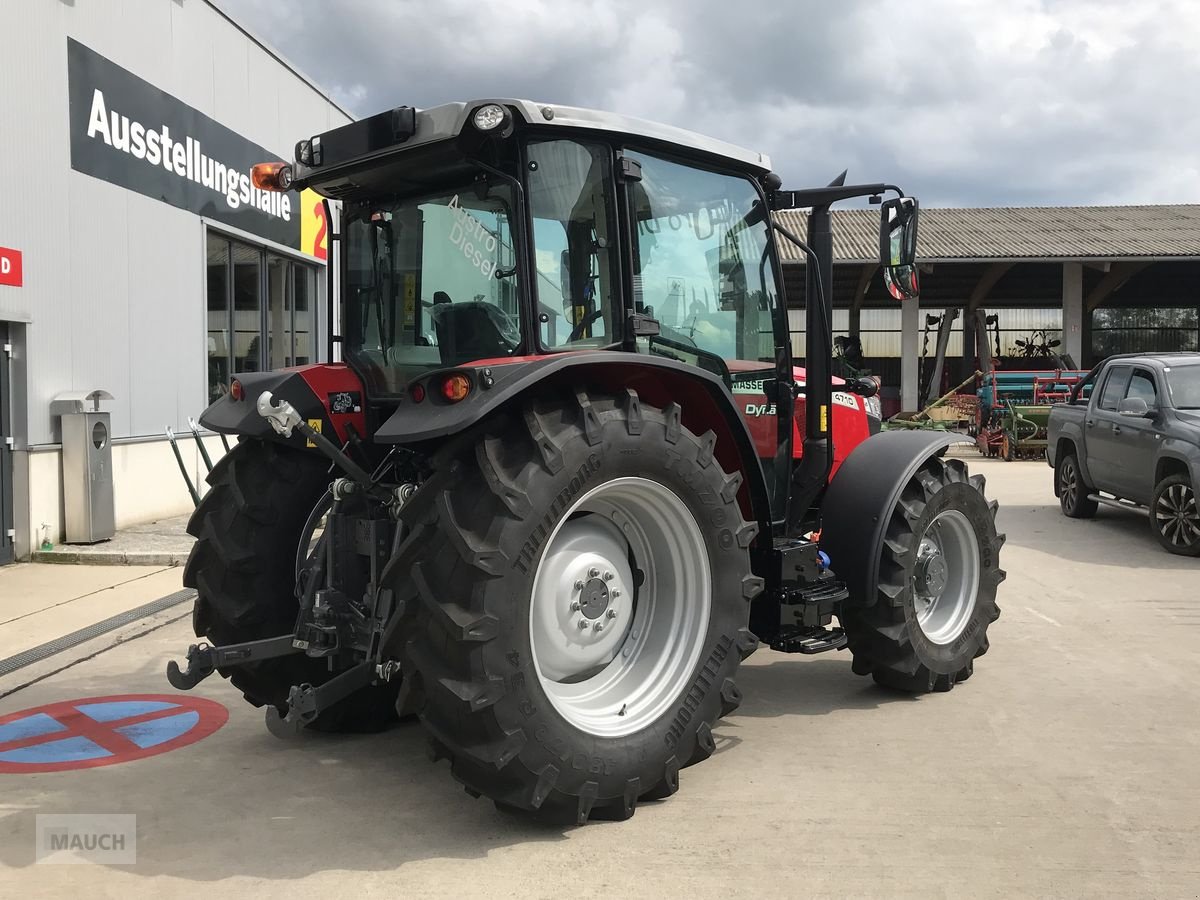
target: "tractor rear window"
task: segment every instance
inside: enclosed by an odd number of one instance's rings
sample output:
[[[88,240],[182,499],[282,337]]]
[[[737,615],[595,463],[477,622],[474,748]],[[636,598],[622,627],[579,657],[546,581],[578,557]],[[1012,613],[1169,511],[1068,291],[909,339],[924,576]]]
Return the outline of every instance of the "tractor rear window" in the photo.
[[[458,189],[385,203],[364,203],[349,207],[346,235],[344,354],[365,376],[374,395],[400,393],[408,382],[429,369],[511,355],[521,343],[518,313],[518,299],[510,216],[511,202],[509,187],[476,182]]]

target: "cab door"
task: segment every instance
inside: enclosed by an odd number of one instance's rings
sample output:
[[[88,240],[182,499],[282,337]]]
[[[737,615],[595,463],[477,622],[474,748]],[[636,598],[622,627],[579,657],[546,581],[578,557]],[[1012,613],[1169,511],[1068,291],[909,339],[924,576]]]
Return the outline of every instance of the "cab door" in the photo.
[[[626,180],[626,201],[630,212],[633,310],[659,322],[659,336],[639,340],[639,350],[682,361],[720,375],[754,440],[777,520],[784,517],[792,435],[791,368],[787,333],[779,307],[777,265],[764,198],[756,182],[744,175],[714,171],[640,150],[626,148],[624,170],[635,174]],[[785,391],[779,390],[780,372],[787,383]]]

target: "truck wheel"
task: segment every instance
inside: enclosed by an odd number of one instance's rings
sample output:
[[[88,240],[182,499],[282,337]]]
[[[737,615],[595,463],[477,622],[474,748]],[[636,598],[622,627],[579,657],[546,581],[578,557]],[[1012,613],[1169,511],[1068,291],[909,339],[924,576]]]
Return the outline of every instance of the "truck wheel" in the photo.
[[[1098,510],[1098,503],[1089,497],[1093,490],[1084,482],[1077,458],[1073,452],[1066,452],[1059,458],[1056,475],[1061,509],[1064,515],[1073,518],[1093,518]]]
[[[193,612],[193,632],[216,645],[263,639],[293,630],[299,605],[294,593],[297,550],[304,522],[329,484],[328,463],[316,455],[269,442],[244,439],[215,465],[208,479],[211,488],[189,521],[188,532],[197,538],[184,569],[183,584],[198,590]],[[297,655],[221,670],[253,706],[273,705],[284,711],[291,686],[306,683],[317,685],[332,677],[325,660]],[[398,684],[366,687],[320,715],[309,727],[315,730],[365,732],[380,731],[396,719],[394,700]]]
[[[662,799],[678,790],[680,769],[709,757],[716,749],[711,725],[741,703],[734,670],[758,643],[747,627],[748,601],[762,590],[762,580],[751,574],[748,549],[758,526],[743,521],[737,499],[742,476],[726,474],[713,456],[714,433],[697,437],[682,425],[678,403],[661,410],[643,405],[632,390],[619,399],[580,392],[566,402],[538,402],[492,423],[447,450],[406,511],[420,524],[394,564],[396,598],[418,614],[401,653],[419,716],[431,735],[435,757],[449,757],[452,773],[474,796],[486,795],[502,809],[526,811],[551,822],[584,824],[589,818],[624,819],[632,815],[640,798]]]
[[[974,660],[988,651],[987,627],[1000,616],[995,591],[1006,575],[998,566],[1003,537],[996,532],[994,520],[996,505],[985,500],[983,476],[968,476],[962,460],[932,457],[921,466],[903,489],[887,523],[874,604],[845,607],[842,618],[853,656],[854,672],[872,677],[881,686],[913,692],[946,691],[972,675]]]
[[[1171,553],[1188,556],[1200,556],[1200,510],[1197,505],[1197,497],[1188,476],[1177,474],[1169,476],[1158,483],[1152,500],[1150,521],[1153,531],[1160,544]]]

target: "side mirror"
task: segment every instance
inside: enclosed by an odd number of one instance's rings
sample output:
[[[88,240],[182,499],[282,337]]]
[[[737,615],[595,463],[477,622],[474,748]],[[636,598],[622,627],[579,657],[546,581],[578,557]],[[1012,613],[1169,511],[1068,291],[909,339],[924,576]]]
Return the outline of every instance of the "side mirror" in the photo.
[[[1144,398],[1127,398],[1120,401],[1118,405],[1118,414],[1124,416],[1144,418],[1153,414]]]
[[[915,198],[903,197],[886,200],[881,207],[880,238],[880,262],[883,267],[885,285],[892,297],[898,300],[915,299],[919,297],[919,282],[916,264],[917,225],[919,204]]]

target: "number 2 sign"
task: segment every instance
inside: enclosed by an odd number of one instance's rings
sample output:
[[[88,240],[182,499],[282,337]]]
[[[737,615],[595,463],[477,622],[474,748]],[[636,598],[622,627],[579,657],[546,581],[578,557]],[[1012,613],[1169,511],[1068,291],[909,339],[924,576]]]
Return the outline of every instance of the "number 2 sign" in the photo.
[[[306,189],[301,193],[301,251],[320,260],[328,260],[327,241],[328,224],[322,199],[314,190]]]

